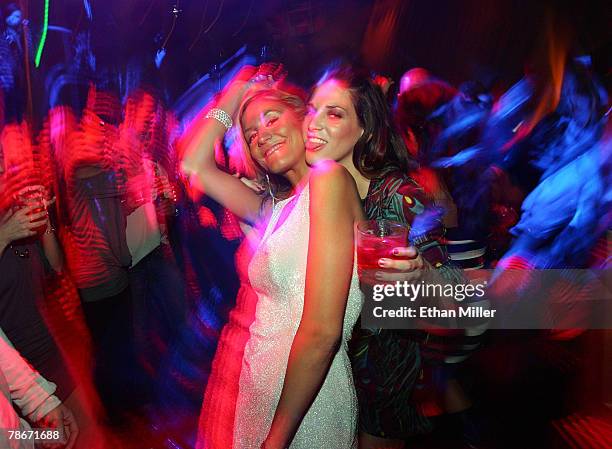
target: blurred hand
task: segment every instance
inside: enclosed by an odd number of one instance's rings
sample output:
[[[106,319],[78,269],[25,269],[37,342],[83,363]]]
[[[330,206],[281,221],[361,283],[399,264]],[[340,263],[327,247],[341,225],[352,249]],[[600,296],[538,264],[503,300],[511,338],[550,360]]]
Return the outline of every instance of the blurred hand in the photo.
[[[256,75],[258,71],[258,67],[253,66],[249,65],[243,65],[240,69],[236,74],[229,82],[226,88],[226,90],[241,88],[246,89],[249,81]]]
[[[162,49],[157,50],[155,58],[155,64],[158,69],[159,69],[166,55],[167,51],[165,48],[160,48]]]
[[[278,63],[269,62],[259,65],[257,72],[251,80],[252,83],[263,82],[266,84],[272,84],[278,82],[280,82],[286,78],[287,74],[282,64]]]
[[[258,68],[250,65],[244,65],[227,84],[217,102],[216,107],[220,108],[234,118],[234,117],[237,112],[245,94],[250,86],[249,80],[257,73]]]
[[[47,217],[46,210],[35,213],[33,212],[40,207],[36,205],[32,205],[21,208],[15,212],[11,211],[7,212],[0,220],[0,243],[7,245],[14,241],[22,239],[36,235],[35,229],[41,226],[41,221]]]
[[[258,67],[247,65],[243,66],[229,83],[225,91],[224,95],[237,95],[241,99],[247,91],[251,92],[261,89],[271,88],[274,84],[283,80],[286,76],[286,72],[281,64],[277,63],[264,63]]]
[[[383,92],[384,95],[388,95],[387,94],[390,88],[394,83],[394,82],[391,77],[387,77],[380,75],[376,75],[373,81],[376,84],[380,87]]]
[[[175,201],[171,198],[159,197],[155,204],[156,206],[156,212],[158,215],[158,220],[159,224],[167,222],[167,217],[173,216],[176,211],[176,206]]]
[[[50,442],[39,444],[40,447],[46,449],[53,449],[60,448],[71,449],[74,447],[79,431],[75,418],[71,411],[65,406],[65,405],[61,404],[51,411],[36,423],[38,428],[58,429],[64,437],[64,441],[61,443]]]
[[[155,186],[155,191],[157,192],[157,196],[160,197],[160,196],[166,199],[170,199],[176,202],[176,195],[175,190],[169,180],[167,175],[161,174],[156,177]]]

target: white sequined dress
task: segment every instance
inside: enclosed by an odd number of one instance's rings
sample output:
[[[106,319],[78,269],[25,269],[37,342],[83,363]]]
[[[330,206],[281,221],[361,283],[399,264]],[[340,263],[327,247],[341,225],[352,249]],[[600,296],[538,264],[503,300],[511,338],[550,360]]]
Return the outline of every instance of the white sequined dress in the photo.
[[[259,449],[269,430],[281,393],[291,345],[300,321],[303,308],[309,232],[309,190],[307,185],[298,196],[280,202],[275,205],[269,224],[250,264],[249,275],[252,285],[258,296],[255,321],[250,328],[250,337],[245,349],[240,380],[234,427],[234,449]],[[302,422],[291,444],[290,449],[350,449],[356,447],[357,414],[358,409],[350,362],[347,351],[347,342],[360,313],[362,298],[359,288],[356,268],[354,268],[344,320],[342,344],[333,361],[322,387]],[[283,223],[275,229],[283,210],[287,207],[294,207]]]

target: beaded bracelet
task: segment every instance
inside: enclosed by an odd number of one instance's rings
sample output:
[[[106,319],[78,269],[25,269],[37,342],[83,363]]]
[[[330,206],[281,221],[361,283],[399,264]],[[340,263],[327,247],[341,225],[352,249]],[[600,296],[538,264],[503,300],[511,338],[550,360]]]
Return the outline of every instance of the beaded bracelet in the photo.
[[[212,118],[218,121],[225,126],[228,131],[233,125],[233,122],[229,114],[225,111],[219,108],[211,108],[207,113],[204,118]]]

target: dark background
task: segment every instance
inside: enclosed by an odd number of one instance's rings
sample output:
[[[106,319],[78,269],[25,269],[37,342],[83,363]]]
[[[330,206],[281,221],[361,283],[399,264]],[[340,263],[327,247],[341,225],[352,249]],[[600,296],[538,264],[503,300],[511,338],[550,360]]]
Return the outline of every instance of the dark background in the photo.
[[[398,78],[408,67],[421,66],[454,83],[477,78],[490,87],[495,83],[504,87],[517,80],[530,59],[543,57],[541,49],[546,36],[546,20],[564,24],[553,32],[569,39],[573,53],[587,52],[593,56],[595,68],[609,87],[611,2],[602,1],[454,0],[309,0],[90,0],[94,20],[89,23],[82,0],[50,0],[50,25],[65,27],[73,33],[91,28],[93,45],[99,65],[120,67],[131,60],[146,57],[152,59],[157,48],[167,39],[167,55],[161,72],[175,98],[202,75],[246,44],[251,52],[258,54],[262,46],[267,46],[268,58],[283,61],[295,80],[308,85],[314,80],[322,65],[337,57],[362,59],[377,71]],[[50,29],[41,67],[42,72],[66,58],[72,44],[69,34]],[[35,44],[40,34],[45,0],[20,0],[30,20]],[[175,5],[179,11],[175,16],[172,11]]]

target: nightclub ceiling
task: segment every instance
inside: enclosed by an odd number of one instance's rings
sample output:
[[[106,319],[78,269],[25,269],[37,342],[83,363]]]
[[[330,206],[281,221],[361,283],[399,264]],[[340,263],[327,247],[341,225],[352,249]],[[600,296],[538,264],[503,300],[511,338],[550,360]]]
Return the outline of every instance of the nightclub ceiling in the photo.
[[[49,7],[49,32],[42,64],[43,69],[65,60],[73,45],[71,37],[80,31],[90,30],[94,51],[101,65],[122,65],[135,58],[153,58],[157,49],[164,44],[168,54],[162,70],[177,93],[244,45],[254,54],[265,52],[268,58],[282,60],[295,80],[310,83],[321,66],[337,57],[364,59],[375,70],[397,76],[410,67],[423,66],[454,83],[475,77],[485,82],[500,78],[510,82],[519,77],[538,40],[543,38],[548,7],[555,14],[570,18],[577,37],[574,43],[580,51],[604,55],[609,36],[606,2],[500,0],[496,1],[468,0],[333,0],[20,0],[31,22],[33,37],[40,36],[46,2]],[[604,74],[610,65],[608,60],[599,63],[605,65]]]

